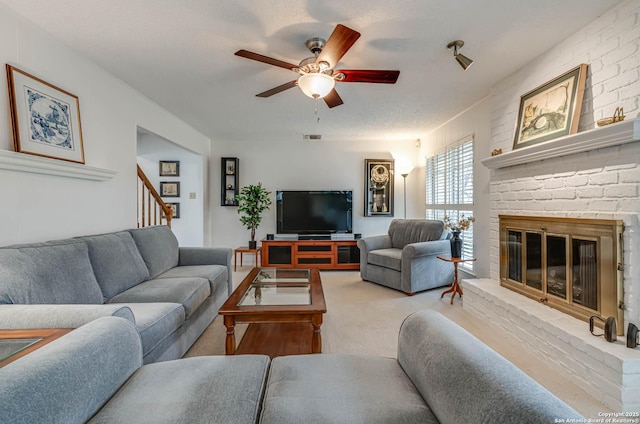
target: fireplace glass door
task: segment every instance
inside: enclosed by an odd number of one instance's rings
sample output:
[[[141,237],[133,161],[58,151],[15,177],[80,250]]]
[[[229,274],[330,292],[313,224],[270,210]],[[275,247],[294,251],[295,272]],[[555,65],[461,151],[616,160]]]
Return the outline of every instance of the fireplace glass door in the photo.
[[[501,265],[500,270],[502,285],[517,292],[582,319],[588,320],[591,315],[612,316],[622,317],[622,253],[621,248],[622,226],[621,221],[587,220],[576,219],[500,216]]]
[[[572,252],[573,256],[572,265],[573,284],[572,297],[574,303],[581,305],[594,310],[598,310],[598,296],[599,298],[597,279],[597,246],[595,240],[586,240],[574,238],[572,241]]]

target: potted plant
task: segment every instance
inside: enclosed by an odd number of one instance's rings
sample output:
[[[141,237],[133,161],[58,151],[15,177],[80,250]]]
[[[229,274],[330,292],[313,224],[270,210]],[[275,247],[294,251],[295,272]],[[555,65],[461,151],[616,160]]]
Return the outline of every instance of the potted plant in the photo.
[[[238,204],[238,212],[241,216],[240,221],[246,228],[250,230],[250,235],[249,248],[254,249],[258,246],[255,237],[255,232],[262,220],[262,213],[269,208],[272,203],[270,196],[271,192],[267,191],[260,182],[256,185],[250,185],[242,187],[239,193],[236,197]]]

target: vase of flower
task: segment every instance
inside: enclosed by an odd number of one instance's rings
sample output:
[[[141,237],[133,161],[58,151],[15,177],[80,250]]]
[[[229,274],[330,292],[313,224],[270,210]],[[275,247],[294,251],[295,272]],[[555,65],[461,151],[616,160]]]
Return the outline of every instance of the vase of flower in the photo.
[[[460,236],[460,231],[452,231],[453,236],[450,240],[451,252],[451,257],[454,258],[460,258],[462,254],[462,239],[458,236]]]
[[[451,220],[449,216],[444,216],[444,227],[452,232],[453,236],[450,240],[451,250],[451,258],[461,258],[462,254],[462,240],[460,237],[461,232],[470,228],[472,223],[475,221],[475,217],[465,217],[463,214],[458,221]]]

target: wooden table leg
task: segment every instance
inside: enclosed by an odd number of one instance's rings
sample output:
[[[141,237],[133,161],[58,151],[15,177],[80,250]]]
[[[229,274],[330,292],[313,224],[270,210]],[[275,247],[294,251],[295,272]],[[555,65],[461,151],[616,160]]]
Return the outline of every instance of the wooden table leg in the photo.
[[[227,329],[226,336],[226,340],[225,347],[226,355],[235,355],[236,350],[235,329],[235,316],[229,315],[224,315],[224,324]]]
[[[234,273],[237,269],[237,257],[238,253],[236,250],[234,253]]]
[[[313,333],[312,336],[312,353],[322,353],[322,342],[321,333],[322,315],[320,314],[318,315],[314,315],[312,318]]]
[[[452,293],[450,304],[453,304],[453,301],[455,297],[455,294],[458,293],[461,299],[463,292],[458,282],[458,263],[454,261],[454,280],[451,287],[447,290],[442,293],[441,295],[441,299],[443,298],[445,294]]]

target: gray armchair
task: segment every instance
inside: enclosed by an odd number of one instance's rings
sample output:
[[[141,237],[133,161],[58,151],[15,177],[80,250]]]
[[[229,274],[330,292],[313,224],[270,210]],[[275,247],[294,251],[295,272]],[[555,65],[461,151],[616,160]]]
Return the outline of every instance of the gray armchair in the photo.
[[[360,250],[360,270],[362,279],[389,287],[412,295],[417,292],[451,284],[453,280],[454,268],[452,263],[437,259],[437,255],[450,255],[450,241],[451,233],[444,229],[443,222],[435,220],[413,219],[394,219],[390,224],[387,235],[373,236],[359,239],[357,243]]]

